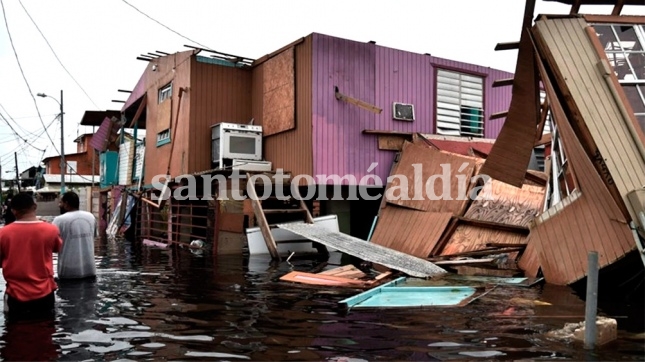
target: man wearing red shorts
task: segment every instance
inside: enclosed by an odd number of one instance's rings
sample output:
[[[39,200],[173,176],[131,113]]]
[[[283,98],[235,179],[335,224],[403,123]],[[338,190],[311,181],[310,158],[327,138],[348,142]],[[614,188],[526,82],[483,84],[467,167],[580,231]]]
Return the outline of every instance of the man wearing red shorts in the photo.
[[[12,199],[10,207],[16,218],[15,222],[0,229],[0,259],[3,275],[6,281],[5,302],[5,311],[12,317],[32,317],[48,315],[54,312],[55,292],[57,285],[54,279],[53,262],[53,253],[58,253],[62,245],[57,226],[38,220],[36,216],[36,205],[32,196],[22,192]]]

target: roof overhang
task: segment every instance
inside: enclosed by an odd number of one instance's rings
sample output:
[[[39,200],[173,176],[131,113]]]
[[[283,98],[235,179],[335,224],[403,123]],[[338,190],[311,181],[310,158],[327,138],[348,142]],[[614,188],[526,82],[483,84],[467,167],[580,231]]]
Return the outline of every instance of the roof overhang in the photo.
[[[119,120],[121,116],[121,112],[117,110],[108,110],[104,111],[85,111],[82,119],[79,125],[88,126],[100,126],[100,125],[106,117],[109,118],[115,117]]]

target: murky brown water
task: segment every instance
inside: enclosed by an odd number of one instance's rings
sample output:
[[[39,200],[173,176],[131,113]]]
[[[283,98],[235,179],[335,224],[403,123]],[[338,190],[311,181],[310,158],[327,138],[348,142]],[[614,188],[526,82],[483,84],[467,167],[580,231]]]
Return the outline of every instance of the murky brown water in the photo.
[[[645,349],[642,340],[629,339],[633,332],[620,331],[620,340],[591,353],[585,352],[579,345],[550,341],[542,333],[562,326],[566,322],[583,321],[584,303],[568,289],[550,286],[529,288],[499,287],[466,307],[422,309],[352,310],[348,313],[338,307],[337,302],[360,291],[343,289],[322,289],[281,282],[276,279],[292,269],[306,271],[316,266],[317,261],[301,260],[271,268],[268,258],[219,257],[199,256],[184,250],[165,250],[132,245],[125,241],[97,244],[97,261],[100,271],[96,282],[61,284],[57,296],[58,308],[56,321],[7,325],[0,319],[0,356],[4,360],[30,360],[45,359],[69,361],[88,360],[326,360],[334,361],[383,360],[508,360],[531,359],[610,360],[643,360]],[[553,304],[534,306],[535,300]],[[626,320],[616,315],[622,326]]]

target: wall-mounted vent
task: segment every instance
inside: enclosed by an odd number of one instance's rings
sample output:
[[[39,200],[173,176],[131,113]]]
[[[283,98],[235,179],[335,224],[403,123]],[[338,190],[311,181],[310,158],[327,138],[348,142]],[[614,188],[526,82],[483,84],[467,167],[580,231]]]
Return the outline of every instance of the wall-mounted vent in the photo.
[[[414,121],[415,118],[414,113],[414,106],[411,104],[398,103],[394,102],[393,105],[393,119],[397,120],[408,121]]]

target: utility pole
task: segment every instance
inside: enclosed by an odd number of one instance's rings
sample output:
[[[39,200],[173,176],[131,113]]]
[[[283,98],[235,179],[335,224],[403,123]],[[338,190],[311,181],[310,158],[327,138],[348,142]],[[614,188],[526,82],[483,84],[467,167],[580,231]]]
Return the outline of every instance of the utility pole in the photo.
[[[64,123],[63,100],[63,91],[61,88],[60,101],[60,120],[61,126],[60,124],[61,132],[61,166],[60,164],[61,172],[61,193],[60,191],[61,197],[65,192],[65,178],[66,166],[64,146]]]
[[[17,156],[17,152],[14,152],[15,165],[16,173],[16,183],[17,181],[18,192],[21,192],[20,183],[19,173],[18,166]]]

